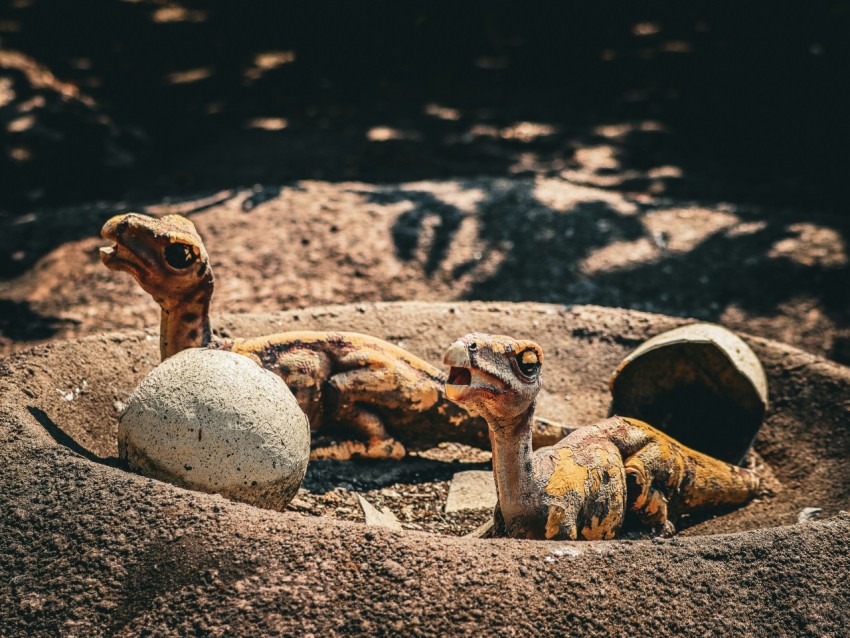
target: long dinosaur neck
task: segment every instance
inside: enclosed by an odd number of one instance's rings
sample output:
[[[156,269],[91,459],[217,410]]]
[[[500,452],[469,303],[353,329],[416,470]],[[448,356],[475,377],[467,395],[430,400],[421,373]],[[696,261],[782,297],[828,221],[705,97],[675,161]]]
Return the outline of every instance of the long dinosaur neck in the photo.
[[[534,477],[532,449],[532,427],[535,404],[533,403],[524,413],[515,419],[495,423],[490,420],[490,435],[493,457],[493,468],[500,509],[508,527],[512,527],[512,521],[522,525],[521,521],[533,519],[539,503],[537,491],[538,487]]]
[[[213,279],[210,271],[208,277],[197,287],[179,299],[161,302],[160,349],[161,359],[164,360],[188,348],[203,347],[209,344],[212,338],[209,314],[209,310],[213,289]]]

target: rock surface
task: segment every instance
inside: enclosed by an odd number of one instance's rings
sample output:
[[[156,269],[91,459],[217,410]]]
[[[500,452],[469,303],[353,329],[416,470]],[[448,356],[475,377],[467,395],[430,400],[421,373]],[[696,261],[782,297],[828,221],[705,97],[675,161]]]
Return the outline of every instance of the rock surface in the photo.
[[[497,495],[492,471],[481,471],[472,470],[456,473],[453,477],[445,507],[446,513],[469,510],[493,509],[497,502]]]
[[[118,423],[118,453],[134,469],[146,475],[192,489],[214,493],[262,507],[282,510],[295,495],[305,474],[310,450],[310,433],[308,421],[289,389],[281,379],[242,355],[217,350],[189,349],[169,358],[154,369],[133,392]]]
[[[364,498],[358,494],[357,496],[358,502],[364,515],[365,523],[370,526],[382,527],[387,529],[396,530],[401,530],[402,526],[394,514],[386,507],[380,510],[370,503]]]

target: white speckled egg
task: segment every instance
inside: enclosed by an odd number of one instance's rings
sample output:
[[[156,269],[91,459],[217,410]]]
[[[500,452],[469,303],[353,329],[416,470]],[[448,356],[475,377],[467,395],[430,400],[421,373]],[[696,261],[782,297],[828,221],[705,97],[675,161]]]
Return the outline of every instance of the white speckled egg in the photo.
[[[148,476],[191,489],[214,493],[262,507],[282,510],[295,495],[305,474],[310,452],[310,433],[308,421],[286,384],[278,377],[242,355],[209,349],[189,349],[169,358],[154,369],[133,392],[120,419],[118,431],[119,454],[134,469]]]

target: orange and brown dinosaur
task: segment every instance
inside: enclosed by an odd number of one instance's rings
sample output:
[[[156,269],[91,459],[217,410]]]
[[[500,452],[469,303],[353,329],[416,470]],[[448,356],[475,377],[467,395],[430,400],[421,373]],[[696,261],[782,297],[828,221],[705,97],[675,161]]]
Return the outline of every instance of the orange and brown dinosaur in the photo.
[[[628,512],[662,535],[672,533],[676,519],[683,514],[746,503],[758,492],[759,480],[752,472],[705,455],[683,445],[641,421],[616,416],[590,426],[578,428],[555,445],[532,451],[532,430],[536,398],[541,386],[542,350],[536,343],[500,336],[472,333],[456,341],[448,350],[444,362],[451,367],[446,387],[447,398],[487,420],[493,455],[493,471],[499,500],[494,517],[496,534],[517,538],[587,540],[612,539],[619,533]]]
[[[189,347],[207,347],[229,350],[246,356],[283,378],[309,419],[312,432],[322,434],[338,424],[349,428],[353,439],[313,449],[313,458],[401,458],[408,449],[428,448],[442,441],[454,441],[487,448],[487,423],[447,400],[443,391],[445,376],[442,371],[410,353],[386,341],[370,336],[351,332],[295,331],[248,339],[219,340],[212,333],[209,314],[215,280],[204,244],[191,221],[177,214],[157,218],[131,213],[108,219],[100,234],[115,245],[101,250],[101,260],[109,269],[128,272],[161,307],[160,352],[163,360]],[[536,444],[547,445],[571,430],[539,419],[533,429]]]

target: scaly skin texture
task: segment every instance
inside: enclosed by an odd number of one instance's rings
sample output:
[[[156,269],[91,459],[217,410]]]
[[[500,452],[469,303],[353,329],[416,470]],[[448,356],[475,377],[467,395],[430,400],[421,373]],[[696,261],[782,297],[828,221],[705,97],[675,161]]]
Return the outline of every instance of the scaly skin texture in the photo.
[[[484,417],[489,426],[498,503],[494,517],[497,534],[518,538],[580,540],[612,539],[618,534],[629,511],[658,533],[671,534],[678,516],[723,506],[743,505],[757,493],[760,481],[751,471],[714,459],[684,446],[642,421],[616,416],[590,426],[579,428],[555,445],[532,452],[531,428],[537,394],[541,386],[542,350],[537,344],[504,336],[471,333],[453,343],[444,360],[451,368],[446,388],[448,398],[473,413]]]
[[[110,270],[127,271],[161,307],[160,348],[162,360],[190,347],[208,347],[229,350],[249,357],[284,379],[309,419],[313,433],[326,434],[331,424],[341,424],[353,430],[354,439],[314,448],[312,458],[402,458],[408,449],[425,449],[443,441],[454,441],[487,448],[487,424],[447,400],[443,392],[445,375],[435,367],[386,341],[366,335],[346,332],[286,332],[253,339],[217,340],[212,335],[208,313],[215,283],[206,250],[192,222],[178,214],[157,218],[132,213],[111,218],[103,227],[101,235],[116,245],[101,249],[101,260]],[[547,445],[572,430],[540,420],[534,426],[537,445]]]

